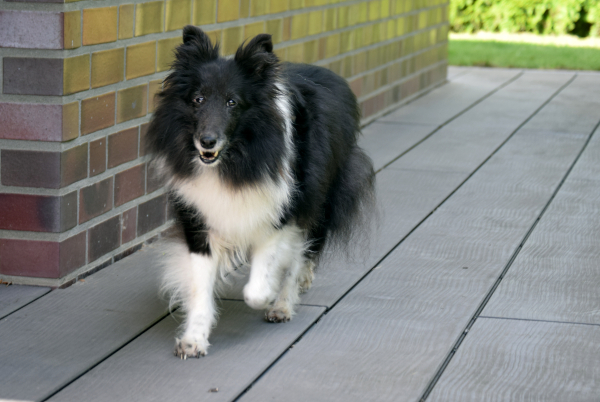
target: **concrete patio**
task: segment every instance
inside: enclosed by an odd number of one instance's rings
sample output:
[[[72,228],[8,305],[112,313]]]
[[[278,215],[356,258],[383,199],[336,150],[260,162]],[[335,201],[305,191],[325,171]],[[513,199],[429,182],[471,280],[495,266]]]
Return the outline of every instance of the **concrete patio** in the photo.
[[[365,257],[349,261],[332,254],[318,270],[313,288],[304,296],[296,317],[287,324],[269,324],[240,300],[241,279],[222,295],[220,318],[211,338],[212,345],[206,358],[182,361],[172,356],[173,338],[180,318],[157,296],[160,244],[154,244],[64,290],[1,285],[0,290],[0,399],[28,401],[330,401],[600,401],[600,128],[600,73],[450,67],[447,83],[365,127],[362,142],[375,162],[381,219]]]

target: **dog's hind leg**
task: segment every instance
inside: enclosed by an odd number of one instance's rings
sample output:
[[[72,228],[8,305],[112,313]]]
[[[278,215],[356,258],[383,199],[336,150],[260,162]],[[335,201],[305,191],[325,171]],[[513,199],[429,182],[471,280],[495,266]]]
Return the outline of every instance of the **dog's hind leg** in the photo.
[[[299,294],[300,290],[298,282],[302,268],[303,262],[298,259],[294,259],[286,271],[282,282],[281,289],[274,303],[267,311],[265,315],[265,320],[272,322],[286,322],[291,319],[295,312],[295,307],[299,301]]]
[[[295,312],[295,307],[299,301],[299,292],[308,290],[312,283],[314,262],[305,258],[305,239],[299,236],[291,240],[288,245],[290,253],[286,270],[281,282],[281,288],[273,304],[266,313],[265,320],[272,322],[286,322],[290,320]]]
[[[304,263],[300,271],[298,278],[298,285],[300,293],[305,293],[311,288],[314,278],[314,274],[315,262],[311,259],[306,258]]]
[[[216,310],[213,292],[217,274],[217,262],[211,255],[196,253],[182,250],[180,255],[171,262],[176,263],[169,267],[166,276],[166,286],[175,296],[181,302],[181,306],[185,314],[185,320],[182,326],[183,332],[180,338],[176,338],[175,355],[183,359],[190,357],[198,357],[206,355],[209,344],[208,340],[211,330],[216,318]]]

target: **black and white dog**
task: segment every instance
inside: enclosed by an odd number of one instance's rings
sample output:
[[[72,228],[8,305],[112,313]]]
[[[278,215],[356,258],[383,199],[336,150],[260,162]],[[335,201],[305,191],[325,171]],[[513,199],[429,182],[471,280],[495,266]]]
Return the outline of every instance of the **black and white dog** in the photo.
[[[280,63],[274,52],[270,34],[260,34],[239,48],[232,59],[221,58],[206,34],[196,27],[188,26],[183,31],[183,44],[176,49],[176,59],[158,97],[158,104],[147,134],[147,139],[157,167],[170,190],[181,241],[170,246],[165,286],[181,305],[186,317],[180,338],[176,339],[176,355],[182,358],[204,356],[209,345],[208,338],[216,319],[215,284],[219,276],[240,265],[248,264],[251,268],[249,280],[244,289],[245,302],[254,309],[266,309],[266,320],[282,323],[291,319],[300,294],[311,286],[315,264],[326,243],[336,240],[348,241],[352,229],[370,208],[374,197],[374,173],[371,161],[357,145],[359,130],[359,111],[355,97],[344,80],[326,69],[309,65]]]

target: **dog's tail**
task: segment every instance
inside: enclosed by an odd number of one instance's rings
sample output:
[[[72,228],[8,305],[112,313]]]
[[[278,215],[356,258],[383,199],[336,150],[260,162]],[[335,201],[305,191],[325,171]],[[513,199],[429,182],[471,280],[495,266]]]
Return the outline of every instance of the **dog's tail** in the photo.
[[[354,145],[336,181],[331,189],[327,214],[329,223],[328,246],[334,249],[340,249],[350,255],[356,255],[348,245],[356,240],[367,241],[378,219],[375,197],[375,174],[372,161],[358,145]],[[360,247],[364,250],[369,247]]]

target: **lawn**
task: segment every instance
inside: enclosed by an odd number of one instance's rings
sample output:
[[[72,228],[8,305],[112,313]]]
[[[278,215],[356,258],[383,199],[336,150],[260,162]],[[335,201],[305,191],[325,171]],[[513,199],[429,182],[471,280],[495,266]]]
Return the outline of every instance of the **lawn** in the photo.
[[[467,40],[450,38],[449,43],[449,64],[463,66],[513,67],[522,68],[582,70],[600,70],[600,48],[559,46],[524,43],[518,43],[484,40]]]

